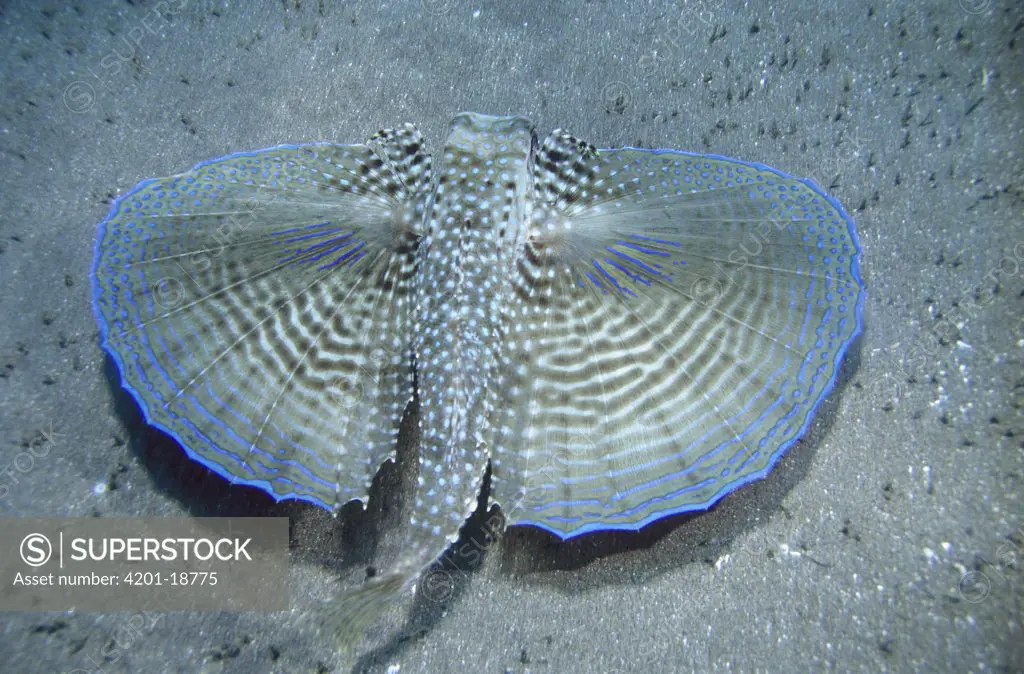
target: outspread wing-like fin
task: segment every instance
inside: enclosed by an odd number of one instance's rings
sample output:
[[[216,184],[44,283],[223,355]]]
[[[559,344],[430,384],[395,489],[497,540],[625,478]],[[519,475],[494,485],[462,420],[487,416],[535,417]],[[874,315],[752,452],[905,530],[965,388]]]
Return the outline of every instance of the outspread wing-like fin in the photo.
[[[508,356],[505,361],[502,432],[494,451],[494,494],[513,524],[536,525],[565,538],[601,529],[637,529],[668,514],[705,509],[729,492],[764,475],[802,433],[835,380],[843,356],[859,331],[863,288],[858,269],[859,250],[851,217],[817,186],[767,167],[720,157],[633,149],[599,151],[557,131],[540,148],[534,174],[538,203],[530,236],[512,283]]]
[[[370,145],[314,145],[284,146],[219,158],[176,176],[145,181],[119,199],[101,227],[93,271],[94,302],[104,345],[117,363],[125,387],[134,395],[148,420],[176,438],[191,456],[233,482],[259,486],[280,499],[298,497],[331,509],[365,495],[380,464],[393,455],[401,415],[412,394],[408,309],[419,215],[430,168],[412,127],[380,134]]]

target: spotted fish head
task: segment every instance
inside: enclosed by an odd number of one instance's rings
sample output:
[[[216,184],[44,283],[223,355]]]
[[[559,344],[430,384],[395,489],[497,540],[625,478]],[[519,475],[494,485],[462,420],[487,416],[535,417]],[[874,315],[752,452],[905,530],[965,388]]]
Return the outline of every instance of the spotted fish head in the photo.
[[[521,117],[499,117],[467,112],[458,115],[452,121],[441,156],[441,164],[434,196],[434,211],[428,233],[439,228],[467,227],[488,232],[490,237],[506,250],[510,250],[526,236],[533,199],[532,166],[537,140],[533,122]]]

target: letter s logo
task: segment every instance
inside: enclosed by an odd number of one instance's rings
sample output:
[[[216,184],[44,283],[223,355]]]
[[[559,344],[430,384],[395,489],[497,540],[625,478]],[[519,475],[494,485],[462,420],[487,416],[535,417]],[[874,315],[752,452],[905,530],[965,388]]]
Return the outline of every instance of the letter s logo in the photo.
[[[44,565],[49,560],[52,555],[52,545],[47,537],[38,533],[33,533],[24,537],[20,546],[20,553],[24,562],[30,566],[37,567]]]

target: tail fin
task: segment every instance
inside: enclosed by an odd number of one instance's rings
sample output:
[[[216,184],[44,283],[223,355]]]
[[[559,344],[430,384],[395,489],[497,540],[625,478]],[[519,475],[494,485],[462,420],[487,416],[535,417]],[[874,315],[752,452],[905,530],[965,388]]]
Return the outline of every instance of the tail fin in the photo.
[[[334,639],[342,653],[347,653],[360,642],[367,630],[395,600],[414,577],[404,573],[390,573],[380,577],[369,580],[362,585],[345,593],[339,598],[332,599],[315,609],[316,613],[310,616],[316,622],[321,633]]]

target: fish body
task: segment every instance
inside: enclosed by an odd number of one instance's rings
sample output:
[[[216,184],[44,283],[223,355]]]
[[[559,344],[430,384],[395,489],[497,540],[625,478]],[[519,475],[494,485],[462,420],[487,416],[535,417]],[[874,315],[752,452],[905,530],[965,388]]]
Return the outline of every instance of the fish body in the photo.
[[[279,499],[299,498],[332,510],[355,498],[364,501],[379,465],[394,458],[398,428],[410,399],[419,399],[419,469],[405,545],[393,569],[346,596],[335,609],[346,633],[355,635],[451,543],[475,505],[486,471],[509,524],[538,526],[564,539],[601,529],[638,529],[669,514],[706,509],[737,487],[764,476],[806,428],[833,385],[842,359],[860,330],[863,292],[854,222],[838,203],[814,184],[762,165],[671,150],[599,150],[560,130],[539,141],[531,121],[463,112],[454,119],[436,165],[413,125],[383,130],[363,145],[316,144],[284,146],[215,159],[180,175],[143,182],[118,200],[101,226],[93,272],[94,304],[104,344],[148,420],[176,438],[190,456],[234,482],[258,486]]]
[[[418,488],[412,526],[428,529],[432,537],[446,534],[450,543],[475,506],[480,485],[492,455],[494,407],[501,393],[498,381],[508,323],[506,312],[510,274],[526,234],[532,200],[530,156],[535,140],[531,122],[521,118],[500,119],[468,114],[457,117],[441,155],[442,167],[428,205],[420,248],[413,321],[414,362],[418,377],[422,436]],[[423,556],[437,555],[436,543],[428,542]]]

